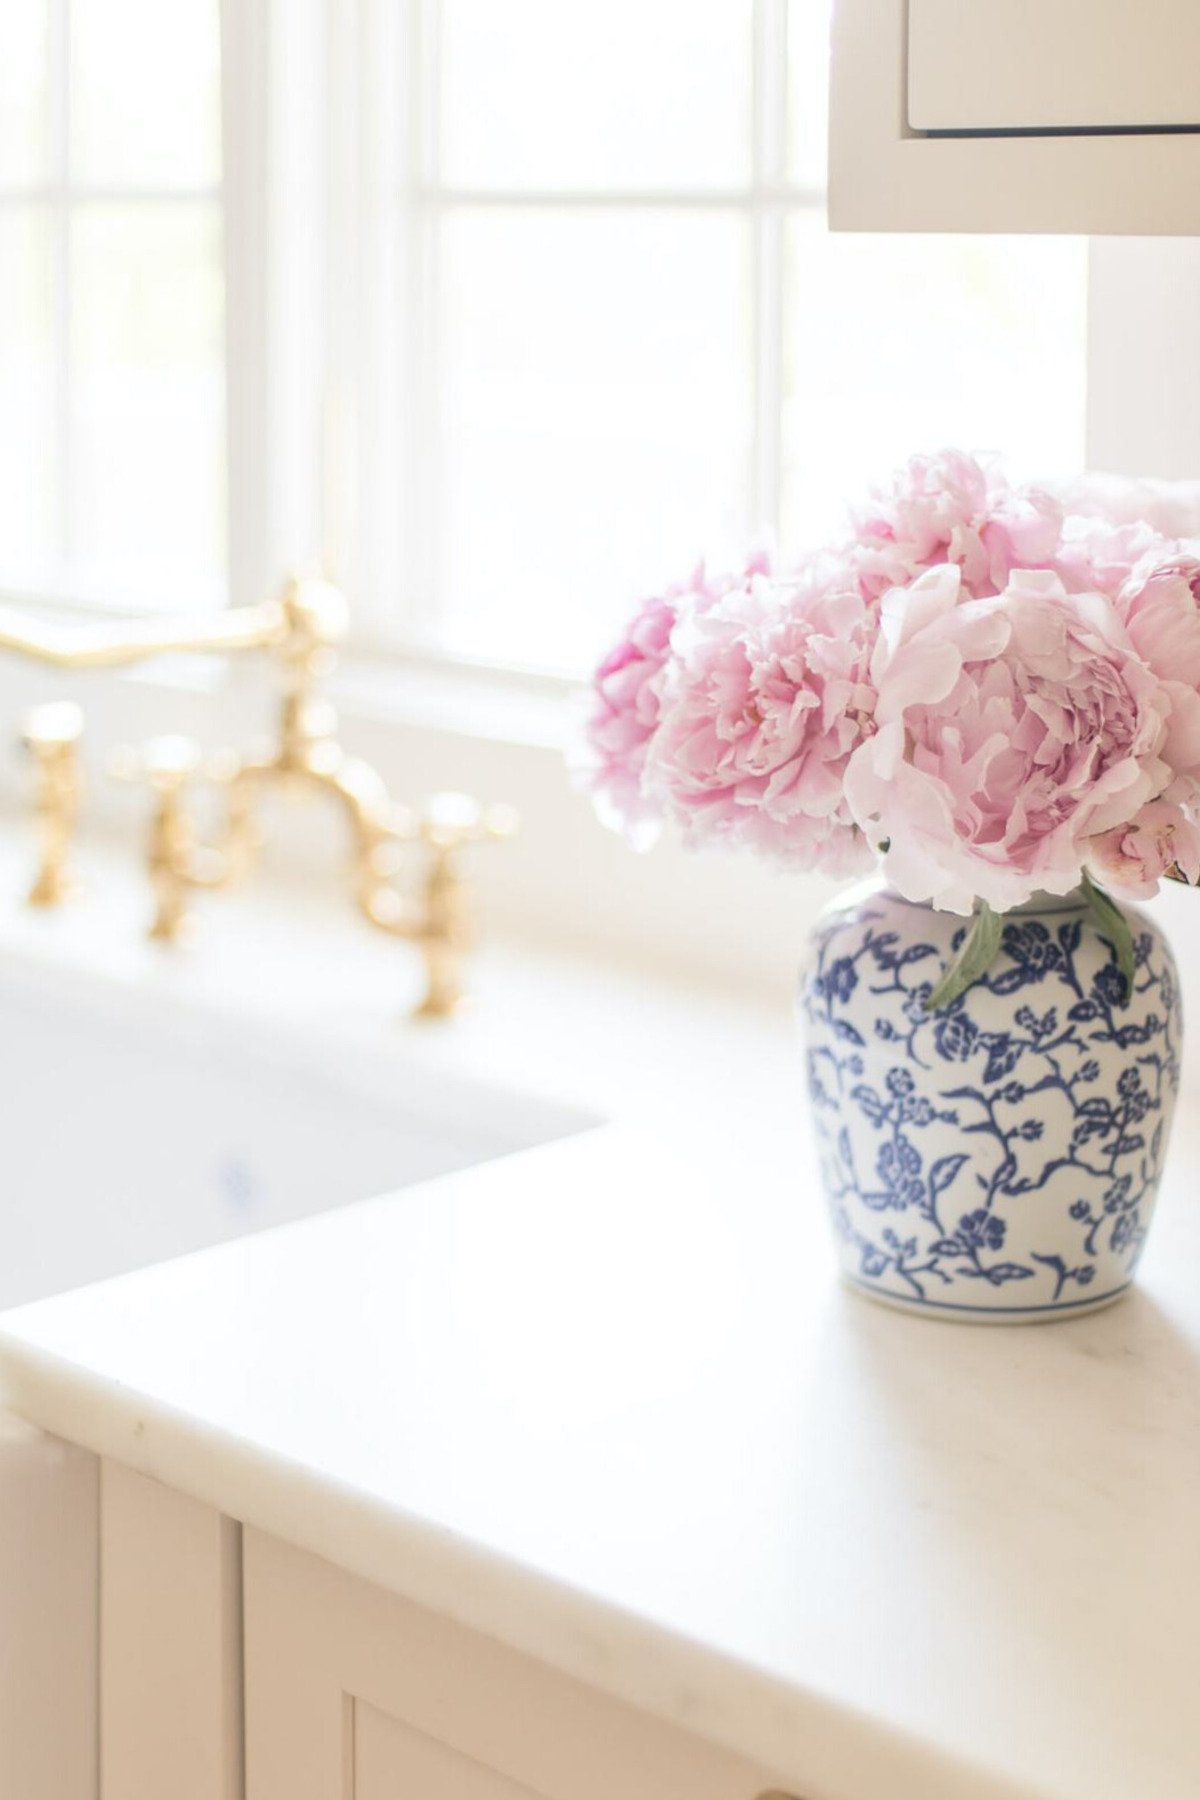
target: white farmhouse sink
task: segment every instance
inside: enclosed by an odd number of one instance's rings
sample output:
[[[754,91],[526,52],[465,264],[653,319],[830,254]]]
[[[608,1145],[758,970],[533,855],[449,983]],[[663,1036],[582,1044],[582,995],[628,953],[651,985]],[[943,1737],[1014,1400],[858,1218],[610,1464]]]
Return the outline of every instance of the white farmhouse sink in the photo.
[[[581,1112],[423,1067],[410,1033],[371,1051],[200,1009],[183,1001],[59,971],[0,965],[0,1309],[405,1185],[560,1136],[594,1122]]]

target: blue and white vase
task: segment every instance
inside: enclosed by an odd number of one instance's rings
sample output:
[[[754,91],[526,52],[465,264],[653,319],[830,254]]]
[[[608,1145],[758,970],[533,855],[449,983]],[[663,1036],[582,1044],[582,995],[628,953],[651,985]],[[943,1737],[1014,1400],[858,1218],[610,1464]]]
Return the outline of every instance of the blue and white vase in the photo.
[[[1078,896],[1038,898],[1006,917],[1001,950],[989,972],[941,1012],[927,1012],[924,1002],[965,932],[966,922],[873,884],[855,891],[821,915],[800,984],[799,1009],[807,1040],[808,1082],[825,1187],[845,1279],[874,1297],[934,1317],[1016,1322],[1070,1317],[1114,1302],[1130,1285],[1146,1236],[1166,1153],[1179,1076],[1181,1017],[1176,969],[1168,944],[1149,918],[1130,910],[1137,974],[1129,1003],[1114,951]]]

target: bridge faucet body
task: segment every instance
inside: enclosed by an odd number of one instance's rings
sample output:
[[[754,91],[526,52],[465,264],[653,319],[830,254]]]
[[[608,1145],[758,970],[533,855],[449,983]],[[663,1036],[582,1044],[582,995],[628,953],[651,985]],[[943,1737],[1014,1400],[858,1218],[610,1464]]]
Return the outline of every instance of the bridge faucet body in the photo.
[[[65,670],[121,666],[167,652],[266,651],[277,656],[283,679],[276,744],[260,755],[244,755],[229,749],[205,759],[194,741],[178,737],[155,738],[138,749],[118,749],[109,760],[118,778],[146,781],[154,797],[145,855],[155,904],[148,932],[159,941],[173,943],[186,934],[194,893],[226,887],[246,876],[261,845],[257,811],[263,791],[277,783],[326,795],[340,807],[350,828],[352,893],[359,912],[377,929],[412,942],[422,955],[426,986],[415,1016],[441,1019],[457,1009],[463,996],[466,959],[474,939],[472,912],[458,854],[465,845],[509,835],[516,825],[510,808],[483,809],[461,795],[437,795],[420,813],[395,805],[377,771],[345,752],[337,738],[335,714],[317,688],[333,665],[347,615],[342,595],[325,581],[292,580],[275,603],[231,610],[217,617],[70,631],[0,614],[0,647]],[[59,702],[31,713],[23,739],[36,764],[40,866],[28,899],[36,905],[56,905],[67,892],[66,862],[78,815],[80,784],[76,748],[83,721],[79,708]],[[193,819],[192,796],[201,784],[219,792],[224,802],[219,828],[207,842]],[[425,848],[426,870],[415,894],[404,895],[394,882],[406,845]]]

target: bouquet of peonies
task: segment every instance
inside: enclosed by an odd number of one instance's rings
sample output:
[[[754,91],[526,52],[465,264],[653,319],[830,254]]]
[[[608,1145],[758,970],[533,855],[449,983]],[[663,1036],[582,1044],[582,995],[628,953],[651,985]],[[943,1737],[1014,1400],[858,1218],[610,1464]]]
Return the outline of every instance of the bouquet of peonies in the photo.
[[[976,918],[933,1004],[943,1004],[986,967],[999,944],[1001,915],[1036,894],[1083,890],[1130,968],[1129,928],[1109,896],[1148,898],[1163,877],[1200,881],[1200,509],[1189,490],[1088,479],[1061,493],[1011,485],[997,468],[952,451],[914,459],[854,517],[846,538],[785,573],[757,557],[739,572],[714,578],[704,571],[640,605],[622,640],[595,672],[583,772],[602,814],[644,846],[665,820],[680,825],[687,842],[746,846],[800,869],[855,876],[879,862],[886,878],[905,898]]]

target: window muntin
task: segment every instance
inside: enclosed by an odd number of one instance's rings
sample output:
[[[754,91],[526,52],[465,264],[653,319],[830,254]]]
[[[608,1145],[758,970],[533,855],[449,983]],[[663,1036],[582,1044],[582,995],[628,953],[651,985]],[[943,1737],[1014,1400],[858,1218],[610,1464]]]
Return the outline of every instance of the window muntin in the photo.
[[[214,0],[23,0],[0,20],[0,264],[4,272],[0,350],[0,590],[21,595],[132,608],[219,602],[225,592],[226,478],[219,17]]]

